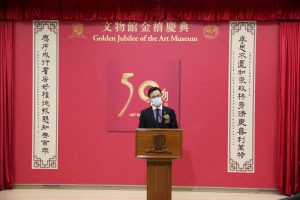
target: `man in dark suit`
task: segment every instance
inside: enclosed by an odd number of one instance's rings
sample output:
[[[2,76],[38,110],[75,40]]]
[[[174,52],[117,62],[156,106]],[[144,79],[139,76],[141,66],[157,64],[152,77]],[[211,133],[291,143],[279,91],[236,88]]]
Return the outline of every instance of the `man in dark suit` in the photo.
[[[178,128],[175,111],[172,109],[168,107],[162,105],[162,93],[159,87],[151,87],[148,91],[148,97],[150,98],[152,106],[141,111],[139,121],[139,128]]]

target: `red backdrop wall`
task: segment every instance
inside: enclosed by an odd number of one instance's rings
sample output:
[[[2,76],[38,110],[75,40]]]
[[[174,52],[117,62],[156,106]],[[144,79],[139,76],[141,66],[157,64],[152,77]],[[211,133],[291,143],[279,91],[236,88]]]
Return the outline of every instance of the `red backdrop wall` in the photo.
[[[173,185],[236,187],[276,188],[276,153],[278,77],[279,63],[278,23],[272,22],[258,22],[257,29],[256,69],[255,130],[255,174],[227,173],[228,113],[228,53],[229,26],[228,22],[214,23],[220,30],[218,37],[213,40],[205,39],[202,34],[202,30],[206,23],[193,23],[193,32],[199,36],[199,41],[195,43],[152,43],[148,42],[120,43],[98,43],[92,40],[92,35],[103,30],[101,22],[93,23],[84,23],[84,33],[88,38],[84,40],[79,39],[69,40],[72,33],[71,22],[60,22],[59,103],[59,159],[59,170],[31,170],[32,138],[32,22],[16,22],[14,38],[15,68],[15,110],[14,115],[16,179],[16,184],[131,184],[135,185],[146,184],[146,165],[144,160],[134,158],[134,132],[114,133],[106,132],[106,111],[111,105],[106,103],[107,87],[106,67],[108,59],[134,59],[138,62],[145,62],[149,59],[181,60],[181,100],[180,124],[184,132],[184,154],[183,159],[175,161],[173,165]]]

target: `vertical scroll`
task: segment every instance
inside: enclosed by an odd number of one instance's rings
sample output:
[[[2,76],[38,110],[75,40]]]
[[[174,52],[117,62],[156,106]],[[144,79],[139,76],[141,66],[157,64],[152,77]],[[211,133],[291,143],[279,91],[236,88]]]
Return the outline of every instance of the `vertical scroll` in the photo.
[[[59,22],[56,20],[37,20],[33,22],[33,113],[32,158],[32,169],[58,169],[58,70],[58,65],[59,61],[58,57],[59,53]]]
[[[228,172],[254,173],[254,149],[254,134],[255,128],[254,124],[255,110],[255,66],[256,44],[256,21],[231,21],[230,23],[229,64],[229,107],[228,142]]]

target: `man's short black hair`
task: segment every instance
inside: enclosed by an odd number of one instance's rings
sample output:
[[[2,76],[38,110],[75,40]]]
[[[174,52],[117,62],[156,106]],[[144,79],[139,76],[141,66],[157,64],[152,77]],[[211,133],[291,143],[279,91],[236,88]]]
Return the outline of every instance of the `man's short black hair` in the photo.
[[[158,90],[159,90],[161,94],[161,89],[157,87],[151,87],[148,91],[148,95],[150,98],[150,94],[155,91]]]

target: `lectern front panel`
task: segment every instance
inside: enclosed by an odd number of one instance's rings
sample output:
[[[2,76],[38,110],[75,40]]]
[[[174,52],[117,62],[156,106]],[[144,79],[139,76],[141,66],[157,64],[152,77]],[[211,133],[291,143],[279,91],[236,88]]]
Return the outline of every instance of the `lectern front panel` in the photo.
[[[157,159],[161,160],[166,159],[178,159],[182,157],[182,129],[136,129],[136,157],[140,158],[149,159]]]

